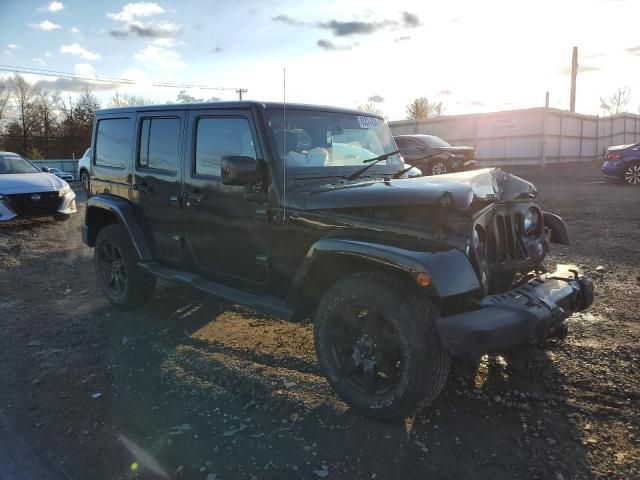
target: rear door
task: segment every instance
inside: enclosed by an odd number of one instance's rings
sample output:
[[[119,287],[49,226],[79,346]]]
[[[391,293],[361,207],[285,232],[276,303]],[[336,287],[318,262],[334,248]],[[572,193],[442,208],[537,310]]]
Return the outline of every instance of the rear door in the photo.
[[[222,185],[220,167],[222,157],[226,155],[247,156],[254,158],[262,158],[250,109],[226,111],[216,110],[195,110],[189,112],[189,126],[187,135],[189,147],[184,169],[185,173],[183,192],[184,217],[186,224],[186,242],[198,270],[210,276],[220,277],[226,281],[260,285],[267,281],[267,249],[263,222],[256,219],[258,205],[245,199],[245,187]]]
[[[137,119],[135,154],[135,171],[132,188],[133,199],[137,204],[142,215],[144,223],[153,240],[154,250],[159,260],[171,264],[177,264],[182,258],[183,224],[181,214],[181,170],[184,135],[185,111],[168,111],[166,112],[139,112]]]

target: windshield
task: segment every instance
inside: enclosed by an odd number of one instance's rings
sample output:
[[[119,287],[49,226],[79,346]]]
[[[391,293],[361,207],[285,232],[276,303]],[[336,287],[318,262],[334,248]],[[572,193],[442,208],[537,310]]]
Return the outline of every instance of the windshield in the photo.
[[[422,136],[424,143],[426,143],[429,147],[433,148],[444,147],[451,147],[451,145],[445,141],[438,137],[430,135],[426,135]]]
[[[385,120],[374,117],[328,112],[300,111],[286,111],[286,127],[282,110],[268,113],[268,124],[278,150],[277,154],[282,161],[286,161],[287,168],[292,168],[296,172],[304,173],[305,169],[329,169],[337,167],[348,167],[361,168],[364,161],[398,150]],[[384,170],[396,170],[403,167],[400,156],[396,154],[379,162],[374,168],[381,166],[393,167]]]
[[[0,157],[0,174],[11,174],[34,173],[38,173],[41,171],[27,160],[17,155],[4,155]]]

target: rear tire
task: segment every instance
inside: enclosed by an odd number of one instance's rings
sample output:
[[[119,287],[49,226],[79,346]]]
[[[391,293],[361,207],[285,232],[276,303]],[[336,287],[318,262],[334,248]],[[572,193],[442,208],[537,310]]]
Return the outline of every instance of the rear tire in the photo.
[[[382,419],[389,419],[408,415],[432,402],[445,384],[449,369],[450,358],[440,344],[434,322],[439,313],[431,301],[420,294],[416,287],[406,280],[387,273],[362,272],[350,275],[340,280],[326,292],[317,309],[314,321],[314,333],[317,359],[322,370],[336,393],[355,410],[366,416]]]
[[[126,230],[119,223],[102,228],[98,233],[95,246],[94,259],[99,282],[103,291],[111,303],[120,309],[128,310],[140,307],[151,299],[155,290],[156,278],[143,270],[138,265],[139,258]]]
[[[631,185],[636,186],[640,185],[640,163],[634,163],[627,168],[624,173],[624,180],[627,184]]]

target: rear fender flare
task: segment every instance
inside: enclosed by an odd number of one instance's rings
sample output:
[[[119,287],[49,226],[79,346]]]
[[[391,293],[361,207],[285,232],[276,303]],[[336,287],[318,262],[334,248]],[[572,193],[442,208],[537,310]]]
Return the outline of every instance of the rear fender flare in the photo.
[[[115,216],[120,224],[126,229],[137,252],[141,261],[148,261],[153,260],[154,256],[150,245],[145,235],[133,206],[128,200],[118,197],[107,195],[99,195],[90,198],[87,202],[85,217],[85,226],[87,230],[88,245],[94,246],[90,239],[95,239],[97,235],[96,226],[92,225],[92,216],[97,209],[106,210]]]

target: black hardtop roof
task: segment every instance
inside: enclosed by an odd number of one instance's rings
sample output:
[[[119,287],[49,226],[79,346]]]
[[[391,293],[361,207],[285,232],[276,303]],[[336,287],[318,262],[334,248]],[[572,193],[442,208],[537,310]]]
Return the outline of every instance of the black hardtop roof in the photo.
[[[97,111],[95,115],[100,115],[124,113],[150,112],[182,110],[222,109],[220,110],[257,108],[265,110],[270,109],[283,109],[284,105],[282,102],[237,101],[226,101],[224,102],[212,102],[196,103],[155,105],[102,109]],[[326,106],[296,103],[286,103],[286,110],[293,110],[322,111],[334,113],[341,113],[354,114],[384,119],[379,115],[362,111],[337,107]]]

